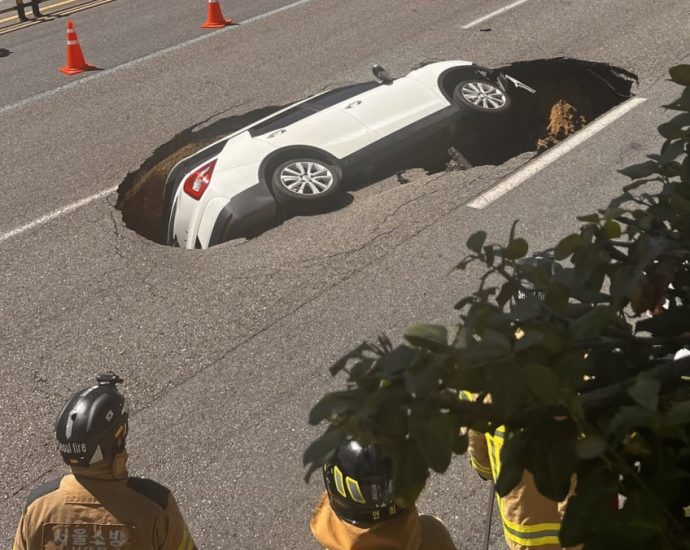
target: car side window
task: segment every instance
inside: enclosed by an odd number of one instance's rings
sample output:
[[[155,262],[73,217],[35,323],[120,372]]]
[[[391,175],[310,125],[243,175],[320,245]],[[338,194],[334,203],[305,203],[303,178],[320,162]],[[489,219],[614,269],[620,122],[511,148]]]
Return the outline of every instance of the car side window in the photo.
[[[249,130],[250,135],[254,137],[263,135],[287,126],[314,114],[316,111],[312,109],[304,109],[301,105],[291,108],[286,111],[252,127]]]
[[[325,109],[379,86],[380,84],[374,81],[351,85],[331,90],[319,96],[294,107],[250,128],[249,132],[252,137],[257,137],[288,126],[294,123]]]
[[[380,86],[380,83],[373,81],[351,85],[331,90],[303,104],[303,106],[320,110],[330,107],[357,95],[361,94],[374,88]]]

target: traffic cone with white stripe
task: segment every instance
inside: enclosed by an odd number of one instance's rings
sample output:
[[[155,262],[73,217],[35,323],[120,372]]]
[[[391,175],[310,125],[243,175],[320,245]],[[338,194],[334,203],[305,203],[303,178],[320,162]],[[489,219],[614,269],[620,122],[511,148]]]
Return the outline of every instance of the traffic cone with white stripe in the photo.
[[[67,22],[67,42],[66,65],[59,68],[59,71],[68,75],[72,75],[80,73],[87,70],[91,70],[96,68],[85,61],[73,23],[71,20]]]
[[[207,21],[200,28],[221,28],[233,24],[233,20],[226,20],[224,17],[218,0],[208,0],[208,10]]]

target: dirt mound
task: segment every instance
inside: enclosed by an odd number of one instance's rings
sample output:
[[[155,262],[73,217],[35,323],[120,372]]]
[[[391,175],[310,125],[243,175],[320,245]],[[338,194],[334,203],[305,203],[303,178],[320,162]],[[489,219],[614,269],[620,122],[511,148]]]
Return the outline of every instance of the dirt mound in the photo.
[[[564,100],[559,100],[551,109],[547,128],[546,135],[538,140],[537,145],[537,151],[542,152],[555,145],[580,129],[588,123],[587,119],[582,115],[576,107]]]

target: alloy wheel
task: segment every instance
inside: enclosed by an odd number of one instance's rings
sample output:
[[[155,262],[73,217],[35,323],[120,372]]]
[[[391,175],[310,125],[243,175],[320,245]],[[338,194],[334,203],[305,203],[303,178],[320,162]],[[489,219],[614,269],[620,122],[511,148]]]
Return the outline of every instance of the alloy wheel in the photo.
[[[286,166],[281,170],[279,178],[282,185],[290,191],[299,195],[317,195],[323,193],[329,189],[333,183],[334,179],[333,175],[327,167],[317,162],[311,161],[297,161]]]
[[[507,100],[503,91],[489,83],[477,81],[465,83],[461,91],[463,98],[469,103],[479,108],[490,110],[495,110],[500,109],[505,105]]]

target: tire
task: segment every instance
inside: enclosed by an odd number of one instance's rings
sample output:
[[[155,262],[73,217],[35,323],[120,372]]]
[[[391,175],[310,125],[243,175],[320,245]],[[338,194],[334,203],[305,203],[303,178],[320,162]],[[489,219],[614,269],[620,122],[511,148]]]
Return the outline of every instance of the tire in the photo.
[[[480,77],[476,78],[465,80],[457,84],[454,89],[453,96],[455,103],[464,109],[472,112],[486,114],[498,114],[503,113],[509,110],[511,103],[511,97],[495,83]]]
[[[271,176],[271,184],[277,199],[287,201],[292,203],[324,200],[338,193],[341,188],[341,180],[340,171],[330,162],[314,158],[302,157],[285,161],[278,165]]]

